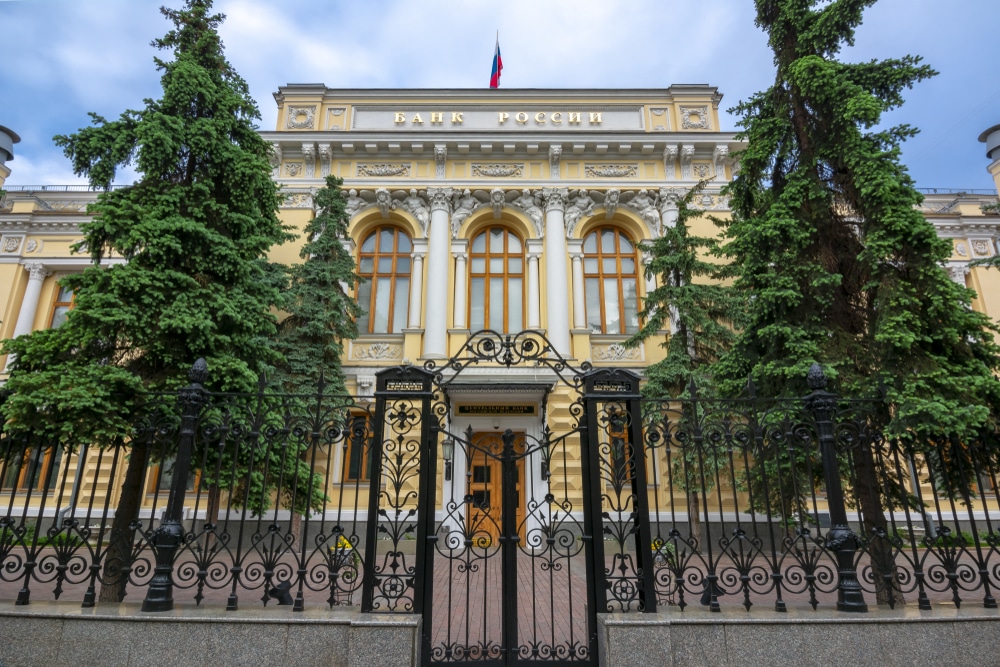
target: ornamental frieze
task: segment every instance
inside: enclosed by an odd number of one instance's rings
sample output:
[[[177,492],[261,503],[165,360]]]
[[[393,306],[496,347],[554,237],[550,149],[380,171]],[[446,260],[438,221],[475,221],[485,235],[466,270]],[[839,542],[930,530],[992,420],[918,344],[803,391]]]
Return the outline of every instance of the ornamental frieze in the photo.
[[[361,177],[409,177],[411,166],[409,163],[358,163],[356,171],[356,176]]]
[[[620,343],[613,343],[605,345],[592,345],[592,357],[594,361],[603,362],[637,362],[642,360],[642,354],[641,347],[636,347],[630,348]]]
[[[585,176],[588,178],[633,178],[637,176],[638,164],[585,164]]]
[[[351,358],[355,360],[370,360],[374,361],[402,359],[403,346],[399,344],[395,344],[383,342],[378,342],[367,344],[360,344],[352,341],[351,346]]]
[[[510,163],[482,164],[474,163],[471,167],[473,177],[503,178],[508,177],[518,177],[522,176],[524,167],[523,163]]]

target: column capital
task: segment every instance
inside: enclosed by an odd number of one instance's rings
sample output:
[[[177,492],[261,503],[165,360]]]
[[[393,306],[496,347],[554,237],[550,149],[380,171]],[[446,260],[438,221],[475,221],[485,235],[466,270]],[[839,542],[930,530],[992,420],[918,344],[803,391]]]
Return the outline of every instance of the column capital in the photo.
[[[567,188],[542,188],[541,196],[545,203],[545,212],[554,211],[565,212],[566,204],[569,197],[569,193]]]
[[[452,198],[454,193],[452,188],[428,188],[427,193],[431,211],[445,211],[450,213],[452,209]]]
[[[23,265],[25,269],[29,272],[29,280],[36,281],[41,281],[52,274],[52,271],[43,264],[39,262],[30,262]]]

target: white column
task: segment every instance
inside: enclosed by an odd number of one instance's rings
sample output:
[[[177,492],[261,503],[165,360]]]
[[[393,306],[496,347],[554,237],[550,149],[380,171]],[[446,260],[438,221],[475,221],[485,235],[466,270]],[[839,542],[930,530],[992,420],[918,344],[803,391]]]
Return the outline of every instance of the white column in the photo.
[[[28,263],[23,266],[29,273],[29,278],[22,301],[12,338],[16,338],[32,331],[39,303],[39,299],[43,282],[52,273],[42,263]],[[4,369],[5,373],[14,360],[14,355],[9,355]]]
[[[412,255],[412,263],[408,321],[408,329],[419,329],[421,325],[423,285],[423,265],[426,252],[426,244],[415,241]]]
[[[427,189],[431,212],[428,255],[427,295],[423,344],[423,358],[447,358],[447,304],[451,200],[452,190],[448,188]]]
[[[546,188],[542,191],[545,202],[546,225],[545,237],[547,316],[547,335],[558,353],[567,357],[571,355],[568,298],[566,236],[564,217],[565,206],[569,191],[564,188]]]
[[[571,253],[572,261],[573,287],[574,319],[574,328],[583,330],[587,327],[587,323],[585,297],[585,288],[583,266],[583,254],[581,250]]]
[[[527,241],[528,280],[527,284],[528,296],[528,319],[527,328],[532,329],[541,329],[540,310],[540,290],[539,259],[542,253],[543,242],[535,239]]]
[[[455,329],[467,329],[467,324],[466,320],[467,314],[467,286],[466,249],[463,247],[457,247],[455,243],[452,246],[452,255],[455,260],[455,281],[453,322]]]

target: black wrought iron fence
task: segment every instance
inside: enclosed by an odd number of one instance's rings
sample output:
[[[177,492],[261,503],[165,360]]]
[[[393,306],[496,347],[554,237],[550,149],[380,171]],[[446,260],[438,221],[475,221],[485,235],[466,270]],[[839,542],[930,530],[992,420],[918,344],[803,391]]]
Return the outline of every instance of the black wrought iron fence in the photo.
[[[682,610],[695,603],[717,611],[724,605],[766,605],[783,612],[790,604],[835,604],[842,610],[865,611],[870,604],[916,604],[923,610],[940,601],[957,605],[973,601],[995,608],[994,590],[1000,582],[997,484],[997,443],[983,438],[970,442],[885,439],[874,426],[878,401],[846,401],[826,392],[820,376],[812,394],[801,399],[777,400],[752,396],[737,400],[703,400],[694,389],[685,399],[629,401],[610,397],[598,402],[598,447],[602,476],[608,611],[632,611],[671,608]],[[635,437],[631,418],[641,414],[640,440]],[[633,483],[641,462],[647,484]],[[642,539],[642,524],[648,520],[650,537]]]
[[[362,579],[372,418],[367,405],[349,396],[328,394],[322,383],[312,395],[288,395],[262,381],[253,394],[215,394],[202,389],[203,369],[193,373],[193,384],[172,395],[151,396],[132,430],[111,446],[101,447],[88,443],[53,443],[10,429],[0,435],[0,496],[5,506],[0,514],[0,596],[26,605],[30,599],[79,599],[85,608],[97,602],[145,598],[145,609],[169,608],[171,598],[199,603],[206,599],[234,610],[246,595],[303,608],[307,604],[358,605]]]

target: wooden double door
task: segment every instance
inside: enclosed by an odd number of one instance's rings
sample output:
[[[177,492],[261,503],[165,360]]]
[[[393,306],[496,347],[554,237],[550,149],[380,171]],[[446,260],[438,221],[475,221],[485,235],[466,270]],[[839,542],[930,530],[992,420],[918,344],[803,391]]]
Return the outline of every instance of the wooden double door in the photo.
[[[471,500],[467,517],[467,529],[484,546],[495,543],[502,533],[504,506],[512,508],[518,536],[523,540],[525,535],[525,507],[524,503],[526,443],[525,434],[521,432],[514,433],[512,444],[505,444],[502,433],[491,431],[473,433],[468,454],[467,481],[467,492]]]

